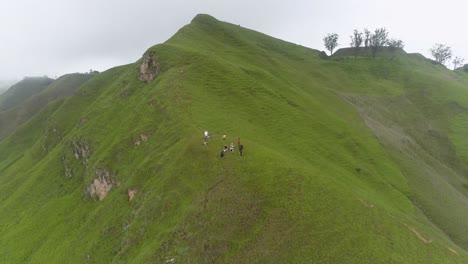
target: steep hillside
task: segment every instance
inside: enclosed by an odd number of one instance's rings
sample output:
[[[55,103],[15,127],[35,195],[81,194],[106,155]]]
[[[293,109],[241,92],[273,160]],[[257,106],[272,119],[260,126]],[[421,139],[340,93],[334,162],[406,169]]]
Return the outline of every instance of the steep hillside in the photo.
[[[43,90],[37,94],[33,95],[29,98],[8,110],[0,111],[0,140],[7,136],[19,126],[36,114],[49,103],[60,98],[71,96],[82,84],[91,78],[95,74],[82,74],[76,73],[74,74],[69,74],[62,76],[53,82]]]
[[[89,79],[71,98],[54,101],[0,143],[0,263],[213,263],[466,263],[468,259],[468,181],[466,166],[468,159],[466,134],[468,130],[468,74],[449,71],[416,55],[401,53],[394,56],[321,58],[320,52],[289,43],[199,14],[165,43],[150,48],[137,63],[114,68]],[[236,150],[220,157],[222,146],[235,143]],[[244,156],[238,154],[236,141],[239,136],[244,148]],[[213,134],[204,147],[202,135],[206,129]]]
[[[0,97],[0,111],[4,111],[12,108],[20,104],[36,94],[37,94],[44,90],[48,85],[52,83],[53,79],[46,77],[27,77],[12,86],[4,93]]]

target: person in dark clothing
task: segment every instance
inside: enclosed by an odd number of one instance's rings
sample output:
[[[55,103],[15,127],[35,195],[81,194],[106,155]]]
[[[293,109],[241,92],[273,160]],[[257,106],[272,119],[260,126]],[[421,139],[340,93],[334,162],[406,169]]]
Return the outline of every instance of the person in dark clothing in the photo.
[[[221,150],[220,157],[223,158],[225,154],[223,153],[225,153],[224,150],[222,152]]]
[[[243,156],[243,146],[241,143],[239,146],[239,150],[240,156]]]

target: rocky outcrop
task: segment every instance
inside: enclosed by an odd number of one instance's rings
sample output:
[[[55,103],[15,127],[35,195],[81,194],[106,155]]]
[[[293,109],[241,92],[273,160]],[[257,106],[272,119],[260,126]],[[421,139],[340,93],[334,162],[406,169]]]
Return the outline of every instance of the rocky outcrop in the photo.
[[[109,191],[116,185],[116,181],[114,180],[114,176],[112,172],[111,171],[107,169],[97,168],[95,171],[96,177],[93,181],[93,183],[87,187],[87,193],[92,197],[100,199],[98,200],[103,200],[106,196]]]
[[[85,141],[77,139],[73,138],[75,139],[72,139],[71,144],[73,149],[73,153],[74,157],[78,160],[81,160],[83,164],[87,164],[88,162],[88,158],[89,158],[91,154],[91,150],[89,146]]]
[[[140,74],[139,79],[147,83],[151,82],[155,77],[157,77],[160,71],[160,66],[158,58],[156,54],[151,52],[144,54],[142,61],[143,60],[140,66]]]
[[[132,201],[134,198],[137,192],[137,190],[135,189],[129,189],[128,192],[129,201]]]
[[[83,139],[77,138],[73,138],[69,143],[68,147],[62,157],[62,161],[64,168],[64,173],[67,178],[70,178],[76,175],[81,175],[79,174],[85,175],[86,171],[88,167],[88,161],[92,154],[92,150],[88,142]]]
[[[148,137],[149,138],[147,134],[145,134],[141,133],[139,138],[133,139],[133,146],[136,147],[142,144],[143,142],[148,141]]]

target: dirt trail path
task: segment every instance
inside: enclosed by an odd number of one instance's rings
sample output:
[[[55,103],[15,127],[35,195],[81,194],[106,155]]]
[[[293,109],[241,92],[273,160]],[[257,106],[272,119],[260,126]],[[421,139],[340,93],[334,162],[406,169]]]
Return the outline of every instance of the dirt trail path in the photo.
[[[458,256],[459,256],[459,254],[456,250],[452,248],[447,246],[447,249],[454,254]]]
[[[419,239],[426,244],[429,244],[433,242],[433,240],[424,238],[415,228],[407,224],[402,222],[401,224],[405,226],[419,238],[417,239]],[[356,199],[366,207],[371,208],[375,207],[374,206],[373,204],[369,203],[364,200],[360,198],[358,198]],[[448,246],[445,247],[449,250],[449,251],[455,255],[460,256],[460,254],[454,249]],[[391,218],[395,219],[395,216],[394,216],[390,214],[389,215]]]
[[[432,243],[432,240],[428,240],[423,237],[415,228],[405,223],[401,223],[404,225],[410,230],[422,241],[427,244]]]
[[[362,199],[358,198],[360,199],[356,199],[359,201],[365,206],[369,208],[373,208],[374,206],[375,205],[366,202]]]

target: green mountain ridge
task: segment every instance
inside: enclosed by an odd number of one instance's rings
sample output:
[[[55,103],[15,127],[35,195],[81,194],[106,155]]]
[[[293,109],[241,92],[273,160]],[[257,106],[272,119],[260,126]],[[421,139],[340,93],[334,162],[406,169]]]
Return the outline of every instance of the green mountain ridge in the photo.
[[[346,56],[323,59],[320,52],[287,42],[204,15],[197,15],[190,24],[182,28],[166,42],[150,48],[137,63],[120,66],[94,76],[68,98],[53,101],[0,142],[0,262],[5,263],[212,263],[466,263],[468,259],[468,180],[467,174],[468,142],[465,136],[468,129],[468,74],[432,64],[418,55],[398,53],[390,57]],[[238,136],[244,146],[244,156],[228,151],[223,159],[219,156],[222,146],[236,143]],[[214,135],[204,147],[202,135],[206,129]]]
[[[0,80],[0,95],[10,88],[11,86],[17,82],[18,81],[12,80]]]
[[[54,80],[47,77],[25,77],[25,78],[12,86],[0,96],[0,111],[8,110],[25,101],[32,96],[39,93],[49,86]]]
[[[31,96],[23,102],[5,111],[0,111],[0,140],[7,136],[19,126],[28,120],[42,109],[49,103],[55,100],[70,96],[86,81],[90,79],[93,75],[91,74],[82,74],[76,73],[74,74],[68,74],[60,77],[52,82],[43,90],[37,94]],[[19,83],[16,88],[21,85]]]

